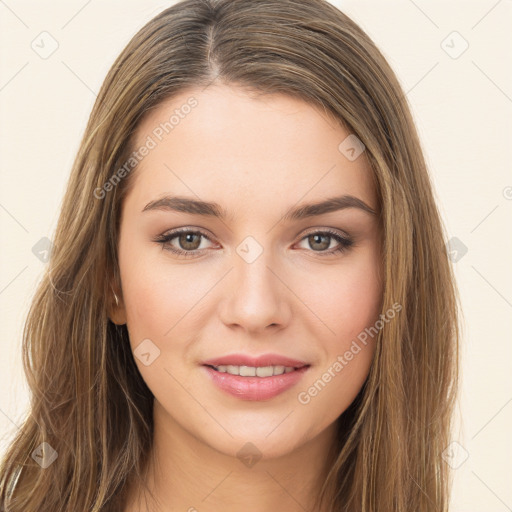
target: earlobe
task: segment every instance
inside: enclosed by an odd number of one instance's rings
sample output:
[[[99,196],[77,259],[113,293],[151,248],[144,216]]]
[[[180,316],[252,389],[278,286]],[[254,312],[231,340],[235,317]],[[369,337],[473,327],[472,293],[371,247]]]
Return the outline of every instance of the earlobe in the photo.
[[[112,286],[112,293],[110,302],[108,315],[110,319],[113,323],[118,325],[122,325],[126,324],[126,312],[123,300],[119,298]]]

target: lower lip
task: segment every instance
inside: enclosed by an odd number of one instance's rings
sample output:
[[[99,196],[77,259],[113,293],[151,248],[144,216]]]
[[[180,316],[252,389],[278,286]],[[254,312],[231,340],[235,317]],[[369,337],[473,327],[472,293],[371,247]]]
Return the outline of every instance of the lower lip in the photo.
[[[219,372],[208,366],[203,366],[214,383],[222,390],[237,398],[244,400],[268,400],[280,394],[294,386],[303,376],[308,369],[309,365],[289,373],[268,377],[244,377],[236,375],[232,375],[226,372]]]

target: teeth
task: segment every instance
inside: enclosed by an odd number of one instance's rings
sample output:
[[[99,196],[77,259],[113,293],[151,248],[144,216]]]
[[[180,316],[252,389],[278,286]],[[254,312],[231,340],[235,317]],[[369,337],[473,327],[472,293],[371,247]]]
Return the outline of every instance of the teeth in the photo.
[[[233,375],[244,376],[250,376],[267,377],[275,375],[281,375],[284,373],[290,373],[296,369],[293,367],[277,366],[255,367],[247,366],[225,365],[221,365],[213,368],[222,373],[228,373]]]

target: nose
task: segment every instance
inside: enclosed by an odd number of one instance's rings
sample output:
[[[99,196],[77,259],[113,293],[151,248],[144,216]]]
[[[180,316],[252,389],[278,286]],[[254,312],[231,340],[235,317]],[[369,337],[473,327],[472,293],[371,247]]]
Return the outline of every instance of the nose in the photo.
[[[249,263],[237,254],[234,255],[234,267],[227,277],[228,283],[220,309],[221,320],[229,327],[241,329],[247,332],[258,333],[266,332],[270,328],[276,330],[283,328],[289,323],[291,316],[291,306],[289,301],[292,294],[281,278],[272,259],[264,251],[256,260]]]

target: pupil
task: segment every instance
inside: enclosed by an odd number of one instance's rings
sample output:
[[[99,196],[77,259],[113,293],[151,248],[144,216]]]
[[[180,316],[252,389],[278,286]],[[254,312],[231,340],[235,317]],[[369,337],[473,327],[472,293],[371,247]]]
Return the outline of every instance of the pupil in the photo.
[[[194,246],[194,242],[193,241],[194,237],[198,237],[198,235],[193,233],[187,233],[183,235],[182,235],[181,239],[182,243],[181,246],[187,249],[195,249],[198,248]]]
[[[317,247],[317,248],[324,249],[328,247],[329,246],[329,242],[328,241],[323,243],[322,245],[321,240],[323,238],[327,240],[330,237],[327,235],[316,234],[311,236],[313,239],[313,244],[317,244],[317,243],[321,245],[321,247]]]

